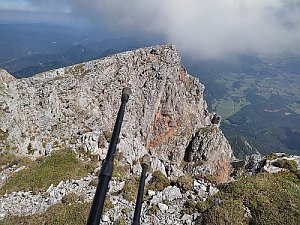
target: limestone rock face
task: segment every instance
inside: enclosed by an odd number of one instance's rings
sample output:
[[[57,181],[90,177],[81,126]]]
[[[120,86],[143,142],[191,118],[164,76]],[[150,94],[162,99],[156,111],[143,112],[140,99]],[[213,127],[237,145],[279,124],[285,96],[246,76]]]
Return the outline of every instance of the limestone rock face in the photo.
[[[179,55],[173,45],[165,45],[135,50],[88,62],[39,74],[29,78],[17,80],[12,78],[2,71],[0,83],[5,81],[6,85],[0,85],[0,121],[1,151],[12,150],[16,153],[35,157],[48,154],[52,151],[64,148],[70,149],[82,154],[88,152],[95,155],[99,155],[101,159],[105,158],[109,140],[120,104],[121,90],[125,87],[130,87],[132,91],[126,110],[121,132],[118,153],[122,162],[132,165],[134,161],[140,159],[146,152],[152,157],[152,170],[160,170],[169,176],[178,176],[184,171],[180,168],[187,148],[193,137],[197,139],[197,143],[193,143],[192,160],[202,160],[211,174],[220,174],[220,178],[223,182],[228,178],[231,168],[229,162],[232,156],[231,148],[219,128],[211,123],[211,115],[207,110],[207,105],[203,98],[204,86],[195,78],[189,75],[181,64]],[[208,128],[212,132],[205,132]]]
[[[230,163],[233,158],[233,156],[230,145],[223,135],[220,129],[217,125],[210,125],[200,129],[195,135],[188,146],[186,150],[185,160],[190,162],[194,162],[194,164],[201,163],[195,167],[196,172],[193,174],[203,173],[207,173],[215,176],[219,181],[224,182],[228,180],[231,172],[232,172]]]
[[[5,70],[0,68],[0,84],[1,86],[6,85],[6,83],[10,82],[11,81],[16,80],[16,78],[14,77]]]

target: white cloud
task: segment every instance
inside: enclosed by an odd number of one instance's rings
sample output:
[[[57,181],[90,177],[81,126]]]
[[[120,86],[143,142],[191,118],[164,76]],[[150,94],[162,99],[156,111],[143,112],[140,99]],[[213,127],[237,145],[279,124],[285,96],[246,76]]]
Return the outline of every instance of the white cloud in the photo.
[[[300,53],[300,0],[150,0],[51,0],[31,0],[31,6],[40,10],[65,10],[89,19],[95,23],[106,23],[111,27],[117,29],[140,30],[155,33],[162,35],[170,42],[174,43],[180,50],[193,55],[209,58],[220,57],[225,57],[231,54],[253,53],[260,54]]]
[[[204,57],[225,57],[229,54],[242,53],[273,54],[291,52],[300,53],[300,1],[292,0],[162,0],[97,0],[74,0],[73,6],[75,10],[85,8],[87,12],[92,12],[93,18],[104,19],[112,26],[134,29],[139,29],[162,34],[169,41],[174,43],[183,51]]]
[[[8,1],[0,0],[0,10],[3,11],[12,11],[10,10],[18,11],[22,11],[26,10],[29,11],[33,10],[33,8],[29,2],[22,0],[12,0]]]

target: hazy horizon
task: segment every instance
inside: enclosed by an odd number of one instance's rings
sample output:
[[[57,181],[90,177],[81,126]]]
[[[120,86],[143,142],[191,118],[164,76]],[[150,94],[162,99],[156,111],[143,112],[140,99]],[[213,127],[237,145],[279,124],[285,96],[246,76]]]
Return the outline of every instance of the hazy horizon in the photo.
[[[51,1],[39,0],[0,0],[0,22],[6,21],[15,22],[44,22],[72,26],[79,28],[104,30],[108,33],[116,33],[120,36],[129,35],[133,33],[139,34],[139,32],[163,37],[167,42],[175,44],[182,53],[198,59],[220,59],[241,54],[250,54],[272,56],[284,54],[295,54],[300,55],[300,1],[292,0],[190,0],[183,1],[177,0],[154,1],[136,0],[123,1],[119,0],[55,0]]]

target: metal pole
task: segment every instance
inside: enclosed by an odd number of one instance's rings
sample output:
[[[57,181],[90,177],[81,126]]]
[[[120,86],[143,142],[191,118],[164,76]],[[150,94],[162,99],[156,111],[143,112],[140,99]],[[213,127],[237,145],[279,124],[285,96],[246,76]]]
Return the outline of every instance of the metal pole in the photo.
[[[135,209],[134,216],[133,220],[132,225],[140,225],[140,219],[142,204],[143,202],[144,190],[146,175],[146,173],[150,163],[150,157],[147,155],[145,155],[142,159],[142,165],[141,163],[142,169],[142,171],[139,184],[138,194],[137,196]]]
[[[112,135],[110,142],[108,151],[105,159],[103,162],[99,176],[99,180],[96,191],[93,201],[89,216],[88,218],[87,225],[99,225],[103,210],[104,204],[109,182],[112,176],[113,170],[113,163],[120,132],[123,119],[125,111],[125,107],[131,93],[131,90],[128,88],[124,88],[122,91],[121,104],[117,117]]]

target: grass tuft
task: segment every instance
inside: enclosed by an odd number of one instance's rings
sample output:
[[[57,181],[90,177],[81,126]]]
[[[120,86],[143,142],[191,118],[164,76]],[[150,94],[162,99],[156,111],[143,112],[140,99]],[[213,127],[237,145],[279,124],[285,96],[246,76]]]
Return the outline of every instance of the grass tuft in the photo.
[[[34,192],[45,191],[51,184],[56,185],[62,180],[77,179],[86,175],[93,171],[94,168],[92,164],[86,164],[78,160],[75,153],[71,152],[64,151],[60,151],[46,157],[42,157],[31,163],[28,168],[21,171],[12,176],[0,189],[0,195],[3,195],[4,193],[16,191],[32,191]]]
[[[7,153],[2,153],[4,154],[0,154],[0,172],[5,168],[11,167],[13,166],[17,166],[19,167],[24,165],[28,165],[32,163],[32,160],[30,158],[17,156],[15,154]]]
[[[166,176],[160,171],[155,171],[152,173],[152,177],[147,187],[148,190],[161,191],[165,188],[170,185],[170,182]]]
[[[216,195],[208,199],[201,207],[202,216],[198,217],[198,224],[264,224],[281,224],[298,225],[300,216],[300,197],[299,186],[291,182],[284,177],[282,173],[274,174],[267,174],[263,173],[255,176],[243,178],[240,180],[224,185],[220,187],[221,191]]]
[[[22,225],[26,224],[35,225],[47,224],[68,225],[79,225],[86,224],[88,215],[92,203],[75,203],[73,200],[75,199],[68,199],[72,201],[67,203],[60,203],[53,206],[48,209],[45,213],[41,214],[36,214],[29,216],[24,216],[20,217],[12,216],[7,217],[0,221],[0,225]]]
[[[137,196],[139,184],[139,177],[135,176],[132,176],[130,179],[126,180],[125,184],[122,190],[123,197],[128,201],[135,201]]]
[[[183,175],[185,176],[181,176],[177,179],[176,183],[178,187],[185,191],[193,190],[194,186],[193,182],[193,178],[192,177],[188,175]]]

